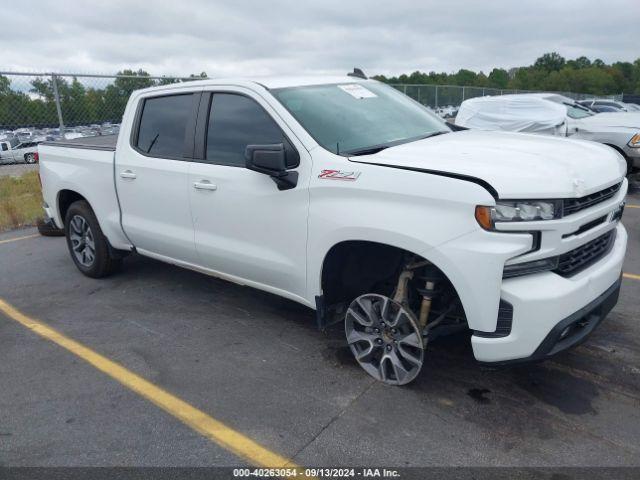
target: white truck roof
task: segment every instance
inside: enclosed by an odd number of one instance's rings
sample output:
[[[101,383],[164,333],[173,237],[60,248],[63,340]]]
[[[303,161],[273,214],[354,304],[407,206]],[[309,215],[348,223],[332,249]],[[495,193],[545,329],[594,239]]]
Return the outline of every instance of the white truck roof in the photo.
[[[249,87],[259,85],[269,89],[316,85],[373,82],[377,82],[376,80],[360,78],[346,75],[338,76],[271,76],[239,77],[217,78],[191,81],[152,87],[141,90],[138,92],[159,91],[193,85],[207,86],[226,85],[246,86]]]
[[[501,130],[523,132],[550,133],[565,121],[567,110],[561,102],[565,100],[563,96],[546,93],[541,94],[522,94],[478,97],[465,100],[460,107],[455,122],[458,125],[470,128],[486,130]],[[559,101],[551,101],[552,96],[557,96]],[[567,97],[566,101],[573,102]]]

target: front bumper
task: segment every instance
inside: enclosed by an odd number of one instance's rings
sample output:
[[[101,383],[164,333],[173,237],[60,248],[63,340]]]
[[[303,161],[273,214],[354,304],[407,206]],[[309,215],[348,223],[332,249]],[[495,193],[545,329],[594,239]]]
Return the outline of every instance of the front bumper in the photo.
[[[514,307],[510,333],[505,337],[491,338],[472,335],[472,344],[475,357],[479,362],[495,364],[544,359],[581,342],[607,314],[617,300],[617,294],[627,241],[627,234],[622,224],[618,224],[615,243],[607,255],[585,270],[571,277],[565,278],[551,272],[547,272],[503,280],[500,298]],[[560,338],[560,334],[571,324],[583,322],[582,328],[571,329],[573,334]]]
[[[601,295],[584,307],[560,322],[553,328],[530,357],[494,362],[480,362],[492,366],[501,366],[542,361],[578,345],[586,339],[604,319],[617,302],[621,284],[621,277]]]

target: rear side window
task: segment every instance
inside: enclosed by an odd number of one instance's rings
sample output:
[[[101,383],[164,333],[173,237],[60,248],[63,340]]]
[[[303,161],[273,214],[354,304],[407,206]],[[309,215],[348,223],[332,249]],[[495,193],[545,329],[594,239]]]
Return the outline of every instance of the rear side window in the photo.
[[[214,93],[212,100],[208,124],[206,150],[206,158],[207,162],[224,165],[244,167],[246,162],[244,155],[247,145],[268,144],[284,144],[287,157],[287,168],[295,168],[299,162],[298,154],[285,136],[280,128],[264,109],[256,102],[250,98],[241,95],[220,93]]]
[[[152,156],[170,158],[182,158],[185,151],[185,138],[187,125],[192,111],[192,94],[177,95],[149,98],[145,100],[140,120],[136,145],[137,149],[146,154]]]

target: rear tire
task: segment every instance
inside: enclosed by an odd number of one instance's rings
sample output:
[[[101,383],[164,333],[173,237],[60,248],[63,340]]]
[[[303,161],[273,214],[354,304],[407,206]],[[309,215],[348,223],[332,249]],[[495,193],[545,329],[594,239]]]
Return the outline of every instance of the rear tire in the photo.
[[[95,215],[89,204],[83,200],[75,201],[68,209],[65,218],[65,232],[68,248],[72,259],[80,271],[85,275],[92,278],[101,278],[109,275],[119,268],[122,260],[111,257],[108,241],[102,231]]]

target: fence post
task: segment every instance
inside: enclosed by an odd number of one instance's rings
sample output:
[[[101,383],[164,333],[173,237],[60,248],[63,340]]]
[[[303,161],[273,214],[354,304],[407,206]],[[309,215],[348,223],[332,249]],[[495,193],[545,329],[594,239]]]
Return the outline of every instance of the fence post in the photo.
[[[437,110],[438,106],[438,89],[439,91],[438,85],[435,85],[435,107]]]
[[[60,132],[60,136],[64,138],[64,126],[62,112],[60,99],[59,95],[57,81],[57,75],[52,73],[51,78],[52,76],[52,84],[53,88],[54,98],[56,105],[57,112]]]
[[[465,86],[462,86],[462,101],[466,100],[465,99]]]

